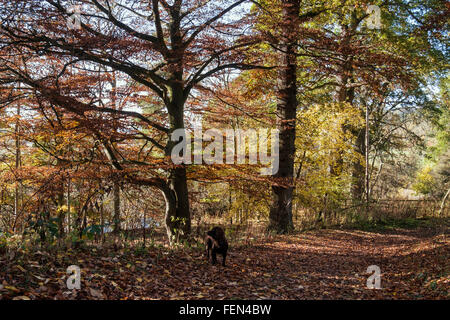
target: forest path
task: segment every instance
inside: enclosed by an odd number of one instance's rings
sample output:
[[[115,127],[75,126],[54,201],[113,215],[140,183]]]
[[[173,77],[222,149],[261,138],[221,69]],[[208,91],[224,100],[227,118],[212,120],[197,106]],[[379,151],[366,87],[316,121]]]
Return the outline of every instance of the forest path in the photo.
[[[188,249],[170,250],[153,248],[142,254],[128,252],[123,254],[97,249],[80,252],[68,251],[54,255],[40,251],[20,257],[0,257],[0,299],[11,299],[18,296],[33,299],[337,299],[449,299],[448,290],[450,282],[450,241],[447,234],[433,232],[429,230],[399,230],[381,233],[350,230],[319,230],[287,236],[277,236],[255,244],[230,248],[226,267],[208,264],[201,250]],[[66,268],[73,264],[81,267],[81,290],[68,291]],[[365,284],[370,275],[365,272],[370,265],[378,265],[381,270],[381,290],[369,290]]]

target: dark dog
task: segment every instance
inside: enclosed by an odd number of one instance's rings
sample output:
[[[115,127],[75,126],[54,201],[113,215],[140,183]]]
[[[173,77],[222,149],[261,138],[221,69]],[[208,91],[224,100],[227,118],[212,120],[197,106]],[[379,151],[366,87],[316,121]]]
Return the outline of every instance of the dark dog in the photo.
[[[223,229],[219,227],[215,227],[210,231],[208,231],[205,239],[206,247],[207,259],[209,262],[210,253],[211,251],[212,261],[212,265],[216,264],[217,260],[216,254],[221,254],[223,257],[222,265],[225,266],[226,259],[228,247],[228,243],[225,237],[225,234]]]

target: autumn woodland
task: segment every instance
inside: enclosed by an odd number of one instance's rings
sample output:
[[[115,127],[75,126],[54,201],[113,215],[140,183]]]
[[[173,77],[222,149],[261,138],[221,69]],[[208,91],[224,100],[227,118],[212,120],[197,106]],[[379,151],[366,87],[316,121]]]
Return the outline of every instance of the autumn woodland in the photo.
[[[449,253],[450,201],[449,17],[450,3],[444,0],[0,0],[0,300],[172,300],[449,299],[450,275]]]

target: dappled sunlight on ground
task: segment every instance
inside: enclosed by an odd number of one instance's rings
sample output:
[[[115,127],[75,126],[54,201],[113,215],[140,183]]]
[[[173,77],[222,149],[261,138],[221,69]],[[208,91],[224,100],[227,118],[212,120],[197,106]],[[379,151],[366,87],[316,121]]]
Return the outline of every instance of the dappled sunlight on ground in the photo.
[[[114,252],[99,249],[76,252],[70,251],[53,255],[39,251],[10,260],[6,256],[2,258],[0,271],[3,281],[1,293],[3,299],[24,296],[35,299],[278,299],[448,299],[449,275],[449,257],[450,249],[448,235],[428,233],[425,237],[426,230],[414,230],[384,233],[349,230],[318,230],[287,236],[275,236],[251,245],[231,247],[226,267],[212,266],[206,262],[203,251],[199,249],[183,249],[151,248],[143,252],[124,251]],[[82,270],[81,290],[68,291],[66,287],[66,267],[72,264],[79,265]],[[370,264],[381,267],[381,290],[367,290],[366,282],[369,275],[365,272]]]

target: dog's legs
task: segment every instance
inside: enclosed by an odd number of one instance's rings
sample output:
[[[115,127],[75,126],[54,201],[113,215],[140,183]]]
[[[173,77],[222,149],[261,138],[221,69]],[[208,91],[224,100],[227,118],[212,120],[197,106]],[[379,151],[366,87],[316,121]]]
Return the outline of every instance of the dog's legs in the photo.
[[[210,252],[212,245],[211,240],[207,237],[205,241],[206,252],[207,260],[208,262],[210,258]]]
[[[223,258],[222,265],[223,266],[225,267],[226,257],[227,255],[226,250],[223,254]]]

